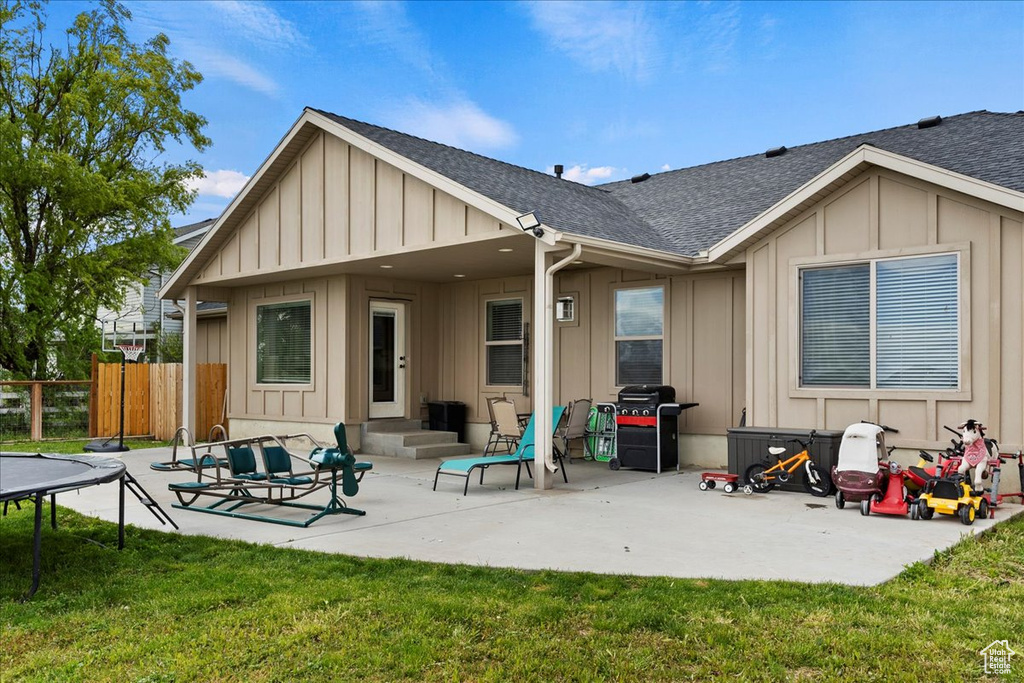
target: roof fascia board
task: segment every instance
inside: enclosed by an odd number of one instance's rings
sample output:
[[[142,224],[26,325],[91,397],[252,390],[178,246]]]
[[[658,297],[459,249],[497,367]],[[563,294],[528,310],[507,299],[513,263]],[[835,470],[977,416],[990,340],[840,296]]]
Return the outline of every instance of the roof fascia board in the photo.
[[[937,185],[982,199],[1024,213],[1024,193],[1019,192],[868,145],[862,145],[755,218],[713,246],[708,251],[708,259],[712,262],[727,260],[793,210],[838,179],[865,163],[884,168]]]
[[[173,273],[168,281],[158,292],[158,299],[170,298],[171,293],[177,293],[187,285],[187,282],[179,285],[179,281],[184,273],[188,272],[203,253],[207,246],[220,231],[228,220],[243,202],[253,187],[259,183],[277,159],[284,151],[306,123],[310,122],[307,109],[296,121],[258,168],[241,190],[213,224],[209,227],[205,236]]]
[[[647,263],[659,269],[680,270],[686,270],[695,265],[706,262],[706,259],[673,254],[671,253],[603,239],[573,234],[567,234],[562,238],[569,243],[577,243],[583,246],[586,253],[593,253],[624,258],[641,263]]]
[[[307,109],[304,115],[308,114],[314,122],[328,132],[414,177],[458,199],[504,223],[516,226],[516,218],[521,214],[515,210],[460,184],[444,175],[413,161],[317,112]]]

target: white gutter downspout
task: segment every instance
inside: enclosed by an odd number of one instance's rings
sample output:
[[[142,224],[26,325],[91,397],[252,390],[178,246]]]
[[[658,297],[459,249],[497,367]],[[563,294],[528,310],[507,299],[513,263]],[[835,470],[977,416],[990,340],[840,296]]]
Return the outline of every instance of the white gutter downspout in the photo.
[[[557,471],[553,463],[552,421],[553,395],[553,316],[553,286],[554,274],[579,258],[582,252],[582,244],[574,244],[571,254],[549,267],[545,267],[548,254],[551,248],[538,238],[535,248],[535,293],[534,302],[535,333],[534,348],[538,350],[535,357],[534,404],[535,455],[535,462],[545,464],[535,468],[534,489],[547,489],[552,487],[552,478],[548,475]]]

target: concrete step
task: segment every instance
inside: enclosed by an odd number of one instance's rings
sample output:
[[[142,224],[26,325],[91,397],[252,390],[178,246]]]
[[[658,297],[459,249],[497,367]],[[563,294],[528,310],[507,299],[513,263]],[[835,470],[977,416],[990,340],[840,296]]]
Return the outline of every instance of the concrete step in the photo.
[[[433,458],[438,459],[471,454],[472,450],[470,444],[458,443],[426,445],[403,447],[398,449],[396,456],[411,459],[429,459]]]
[[[399,449],[438,445],[448,445],[457,443],[457,433],[449,432],[418,430],[419,431],[401,432],[366,433],[363,437],[361,452],[373,454],[393,456],[399,455]]]
[[[388,419],[372,420],[365,422],[361,425],[361,430],[363,434],[372,433],[381,433],[404,432],[420,430],[423,423],[419,420],[415,420],[399,418]]]

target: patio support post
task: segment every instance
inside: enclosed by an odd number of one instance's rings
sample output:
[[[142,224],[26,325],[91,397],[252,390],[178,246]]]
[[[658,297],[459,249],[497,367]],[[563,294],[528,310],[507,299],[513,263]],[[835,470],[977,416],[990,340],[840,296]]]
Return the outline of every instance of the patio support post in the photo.
[[[185,291],[183,325],[182,402],[182,426],[186,427],[195,440],[201,437],[195,433],[196,421],[196,369],[197,347],[197,292],[195,287],[187,287]]]
[[[535,241],[534,286],[534,338],[532,344],[534,351],[533,366],[534,386],[533,403],[535,450],[534,489],[552,489],[553,479],[546,465],[552,458],[552,383],[548,352],[552,345],[549,307],[551,298],[547,273],[552,248],[539,238]]]

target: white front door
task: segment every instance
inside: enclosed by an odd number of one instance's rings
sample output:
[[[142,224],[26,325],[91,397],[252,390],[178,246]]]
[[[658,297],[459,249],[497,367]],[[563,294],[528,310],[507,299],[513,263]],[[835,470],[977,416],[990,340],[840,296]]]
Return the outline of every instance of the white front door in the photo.
[[[380,301],[370,301],[370,374],[370,395],[369,418],[404,417],[406,400],[406,367],[407,363],[405,333],[405,304],[400,302]]]

